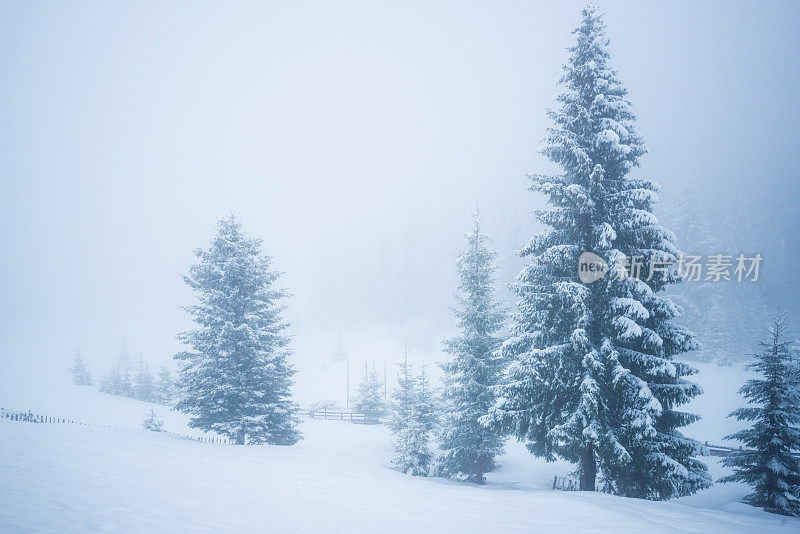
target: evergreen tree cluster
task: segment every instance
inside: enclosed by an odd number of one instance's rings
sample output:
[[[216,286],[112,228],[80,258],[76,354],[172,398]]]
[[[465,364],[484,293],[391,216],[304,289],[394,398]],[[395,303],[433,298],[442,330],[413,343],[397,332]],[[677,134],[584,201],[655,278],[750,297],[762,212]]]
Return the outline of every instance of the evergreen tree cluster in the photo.
[[[114,364],[111,369],[107,369],[99,386],[100,391],[106,393],[119,396],[130,397],[134,397],[135,391],[134,389],[133,378],[134,373],[131,360],[125,344],[121,344],[119,354]]]
[[[546,230],[532,238],[519,254],[528,261],[510,287],[519,299],[509,318],[495,295],[495,261],[477,215],[457,264],[458,283],[453,311],[460,334],[447,341],[441,397],[435,397],[424,365],[416,375],[406,353],[398,365],[397,382],[387,407],[384,385],[368,366],[352,400],[352,411],[364,414],[367,423],[377,423],[387,415],[395,452],[391,462],[399,471],[416,476],[436,475],[483,484],[509,435],[524,443],[531,453],[551,461],[560,458],[577,465],[580,490],[602,490],[619,495],[657,500],[689,495],[712,484],[707,467],[697,459],[705,450],[680,430],[700,417],[681,408],[703,391],[690,378],[698,371],[676,358],[699,347],[693,332],[677,323],[682,311],[664,292],[680,280],[672,268],[680,257],[675,235],[660,224],[654,213],[659,188],[655,182],[630,175],[646,152],[626,90],[612,64],[603,19],[595,8],[585,7],[564,70],[542,153],[559,169],[557,175],[531,175],[531,189],[546,196],[548,208],[535,214]],[[290,393],[294,372],[283,313],[288,292],[275,286],[280,275],[262,250],[262,241],[246,235],[233,215],[218,222],[216,235],[183,279],[197,296],[197,304],[185,308],[197,326],[178,337],[188,348],[174,356],[180,366],[177,384],[164,366],[155,378],[141,359],[135,370],[125,348],[99,385],[102,392],[169,404],[191,415],[190,427],[223,434],[237,443],[291,445],[299,441],[297,410]],[[735,471],[722,482],[746,482],[754,487],[746,502],[774,513],[800,516],[800,365],[785,339],[785,319],[777,318],[752,368],[762,375],[739,390],[752,404],[731,414],[754,425],[730,436],[749,447],[723,460]],[[611,268],[605,275],[591,282],[579,278],[579,261],[588,252]],[[75,384],[91,385],[91,375],[78,353],[72,371]],[[633,256],[641,260],[641,275],[620,270]],[[160,431],[161,420],[152,410],[142,427]],[[714,325],[725,306],[706,306],[705,314]],[[331,362],[344,361],[348,356],[340,341]],[[709,289],[707,285],[683,294],[687,299]],[[335,405],[316,403],[311,411]]]
[[[674,270],[663,267],[677,263],[679,254],[673,234],[661,226],[653,213],[658,187],[654,182],[629,176],[647,150],[638,134],[626,91],[612,67],[602,17],[593,7],[586,7],[564,70],[557,109],[549,113],[555,125],[549,130],[542,152],[562,171],[556,176],[533,175],[531,189],[545,194],[551,207],[536,214],[547,230],[533,238],[520,254],[531,259],[511,288],[519,297],[510,337],[502,339],[503,312],[493,298],[494,267],[478,222],[458,263],[460,284],[455,313],[462,334],[448,343],[447,352],[454,358],[442,366],[445,375],[437,474],[482,483],[502,447],[504,434],[524,441],[531,452],[550,460],[560,457],[578,465],[580,489],[594,491],[599,477],[605,491],[636,498],[665,499],[690,494],[712,484],[706,466],[695,458],[705,451],[697,441],[685,437],[679,430],[700,417],[679,410],[702,390],[687,378],[697,371],[674,357],[698,348],[692,332],[676,323],[681,309],[662,292],[679,281]],[[413,380],[404,360],[394,396],[392,429],[398,439],[396,463],[403,470],[421,473],[420,465],[430,456],[424,431],[401,434],[414,420]],[[610,266],[623,265],[625,258],[641,257],[643,273],[656,272],[657,276],[624,276],[614,270],[592,283],[578,278],[579,257],[585,252],[592,252]]]
[[[111,369],[106,371],[99,385],[99,391],[114,395],[132,398],[143,401],[169,405],[173,402],[176,384],[168,367],[161,366],[158,376],[154,377],[144,360],[140,358],[134,369],[124,343],[120,349],[120,354]]]
[[[74,385],[91,386],[93,383],[92,375],[81,355],[79,351],[76,351],[71,372]]]
[[[457,259],[459,283],[454,312],[462,334],[446,342],[446,349],[453,359],[441,365],[444,375],[444,388],[440,400],[433,396],[424,364],[416,376],[405,351],[403,359],[398,365],[397,385],[392,394],[391,417],[388,425],[394,437],[395,454],[391,462],[399,471],[418,476],[436,475],[484,484],[484,474],[495,468],[494,457],[501,453],[504,439],[497,429],[485,424],[483,419],[496,400],[495,389],[504,361],[497,351],[501,342],[500,331],[503,326],[504,313],[494,296],[494,255],[487,248],[488,238],[482,233],[479,219],[476,212],[473,232],[466,235],[467,248]]]

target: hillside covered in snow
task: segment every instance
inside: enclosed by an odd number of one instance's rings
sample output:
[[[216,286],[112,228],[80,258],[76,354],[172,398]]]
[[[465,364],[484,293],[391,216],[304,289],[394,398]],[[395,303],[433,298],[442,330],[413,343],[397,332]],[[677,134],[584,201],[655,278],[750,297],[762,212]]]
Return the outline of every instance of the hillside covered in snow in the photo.
[[[146,413],[154,406],[165,421],[165,431],[196,437],[204,435],[186,427],[186,416],[156,405],[101,394],[90,388],[55,383],[46,388],[23,382],[5,385],[0,395],[0,407],[75,419],[87,424],[37,424],[0,420],[0,531],[7,532],[299,532],[642,532],[797,532],[800,520],[776,516],[738,502],[748,489],[740,485],[716,485],[693,496],[666,502],[653,502],[594,493],[551,490],[553,475],[568,476],[572,468],[567,463],[546,463],[528,454],[522,445],[509,441],[497,471],[489,474],[489,483],[483,487],[436,478],[409,477],[390,469],[391,437],[383,425],[366,426],[332,421],[304,420],[301,426],[304,439],[294,447],[265,446],[245,447],[201,442],[174,434],[149,432],[139,429]],[[731,422],[718,418],[716,412],[729,410],[737,398],[720,394],[732,385],[721,386],[740,370],[703,365],[700,377],[706,390],[701,411],[714,407],[713,416],[695,426],[692,436],[701,439],[700,430],[713,441],[732,429]],[[715,479],[727,473],[713,458],[706,458]]]

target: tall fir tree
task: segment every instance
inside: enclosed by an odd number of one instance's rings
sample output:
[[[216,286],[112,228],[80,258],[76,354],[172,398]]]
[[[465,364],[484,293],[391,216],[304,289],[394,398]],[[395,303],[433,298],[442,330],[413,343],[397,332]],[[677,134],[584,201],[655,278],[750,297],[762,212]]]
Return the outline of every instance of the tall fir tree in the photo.
[[[549,114],[555,125],[549,130],[541,153],[562,169],[557,176],[533,175],[531,189],[546,194],[551,208],[536,213],[548,230],[532,239],[520,254],[531,259],[511,288],[520,296],[513,335],[502,347],[503,354],[512,361],[490,417],[500,428],[526,442],[531,451],[551,459],[557,455],[578,464],[581,490],[595,491],[598,469],[608,492],[657,500],[693,493],[712,484],[706,466],[694,458],[703,452],[701,444],[682,435],[678,429],[700,418],[675,409],[702,392],[699,387],[685,378],[697,371],[672,358],[697,346],[690,331],[672,322],[681,312],[672,301],[658,293],[668,285],[678,281],[674,272],[662,268],[679,257],[672,233],[661,227],[652,212],[657,190],[655,182],[627,176],[645,152],[625,90],[611,65],[602,14],[590,6],[585,8],[560,83],[563,90],[557,97],[559,108]],[[577,278],[579,258],[583,252],[595,252],[610,266],[624,265],[624,258],[638,257],[644,276],[621,276],[618,270],[592,283],[583,283]]]
[[[430,438],[435,422],[435,408],[427,373],[424,366],[419,375],[415,376],[406,351],[402,360],[398,365],[397,387],[392,392],[391,415],[388,426],[394,437],[393,444],[395,452],[392,463],[400,472],[416,476],[427,476],[430,472],[432,457],[430,446]]]
[[[369,371],[365,362],[365,372],[363,380],[356,387],[355,397],[352,402],[353,410],[357,413],[364,414],[367,423],[377,423],[386,413],[386,408],[384,400],[384,396],[381,390],[383,383],[379,380],[375,370]]]
[[[407,425],[414,417],[414,406],[416,391],[416,381],[413,372],[412,366],[408,359],[408,348],[404,352],[402,360],[396,364],[398,368],[397,373],[397,384],[392,390],[390,407],[391,411],[388,426],[393,433],[397,433]]]
[[[479,218],[476,212],[473,231],[466,236],[467,249],[457,259],[459,282],[454,311],[461,334],[447,342],[446,350],[454,359],[441,365],[444,375],[442,422],[438,434],[440,454],[437,460],[437,473],[443,476],[484,484],[485,474],[494,468],[496,456],[502,453],[504,440],[496,428],[482,424],[480,420],[496,402],[496,396],[493,387],[498,383],[503,363],[502,357],[495,353],[501,344],[500,331],[503,327],[504,313],[494,296],[495,276],[494,254],[487,247],[487,238],[482,232]]]
[[[76,350],[71,371],[74,385],[91,386],[93,382],[91,374],[79,351]]]
[[[402,361],[398,363],[397,386],[392,390],[391,413],[388,426],[393,436],[394,455],[391,462],[396,469],[404,473],[423,477],[428,471],[430,458],[427,446],[417,442],[415,419],[416,415],[415,403],[417,386],[411,365],[408,361],[407,350]]]
[[[285,306],[279,303],[290,295],[284,290],[273,287],[281,273],[271,270],[271,258],[261,252],[262,241],[248,236],[242,230],[241,223],[232,215],[219,221],[216,235],[208,249],[196,251],[198,262],[183,279],[197,294],[199,304],[185,308],[199,328],[180,334],[179,339],[192,348],[174,356],[181,363],[180,375],[181,388],[176,408],[192,415],[189,423],[191,427],[226,435],[237,443],[292,445],[300,439],[296,406],[290,399],[291,378],[295,371],[287,361],[289,339],[284,333],[287,326],[281,316]]]
[[[754,492],[743,498],[744,502],[774,513],[792,516],[800,516],[800,413],[800,366],[791,353],[790,344],[785,338],[786,324],[785,314],[779,314],[768,329],[769,339],[759,342],[763,350],[748,367],[760,374],[761,378],[748,380],[739,391],[752,406],[738,409],[729,415],[741,421],[753,422],[752,426],[726,437],[744,443],[750,450],[735,451],[729,456],[723,458],[723,464],[734,468],[734,474],[721,478],[720,482],[743,482],[752,486]]]

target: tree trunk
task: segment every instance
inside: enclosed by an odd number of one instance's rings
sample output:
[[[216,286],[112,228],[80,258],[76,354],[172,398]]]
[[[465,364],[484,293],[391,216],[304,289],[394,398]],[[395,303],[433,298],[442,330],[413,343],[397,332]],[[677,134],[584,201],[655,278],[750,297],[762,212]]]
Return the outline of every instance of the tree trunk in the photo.
[[[483,473],[484,473],[483,460],[480,456],[476,461],[476,465],[475,482],[478,484],[485,484],[485,479]]]
[[[583,491],[595,491],[595,487],[597,468],[593,452],[593,447],[590,445],[583,450],[581,457],[580,482],[579,490]]]
[[[236,444],[239,445],[244,445],[245,443],[245,432],[243,428],[237,432],[236,439]]]

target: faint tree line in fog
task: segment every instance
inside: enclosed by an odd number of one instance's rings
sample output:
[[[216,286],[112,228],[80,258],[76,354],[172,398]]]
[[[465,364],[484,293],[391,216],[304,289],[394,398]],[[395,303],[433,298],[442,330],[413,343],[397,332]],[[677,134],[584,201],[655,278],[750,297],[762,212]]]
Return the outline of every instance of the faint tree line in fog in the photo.
[[[121,344],[119,353],[113,366],[105,371],[103,376],[98,385],[98,390],[104,393],[167,405],[171,405],[174,400],[176,382],[169,368],[163,365],[159,367],[158,373],[154,376],[143,359],[139,358],[138,364],[134,365],[125,345]],[[71,372],[74,384],[82,386],[92,386],[94,382],[91,372],[82,357],[79,351],[76,351]]]

